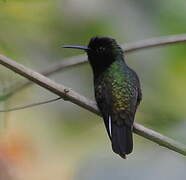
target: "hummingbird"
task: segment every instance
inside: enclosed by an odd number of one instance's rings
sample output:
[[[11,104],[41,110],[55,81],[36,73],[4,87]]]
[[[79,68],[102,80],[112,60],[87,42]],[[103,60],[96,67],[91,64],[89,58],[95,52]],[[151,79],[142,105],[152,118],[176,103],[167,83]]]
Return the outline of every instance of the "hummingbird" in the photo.
[[[132,134],[135,115],[137,108],[140,103],[142,96],[139,78],[135,71],[130,68],[126,63],[124,56],[124,52],[119,44],[118,44],[114,38],[108,37],[97,36],[90,39],[88,46],[75,46],[71,45],[63,46],[65,48],[70,48],[81,49],[85,51],[88,56],[88,60],[92,68],[94,85],[95,97],[98,107],[103,118],[107,133],[110,139],[113,151],[120,156],[125,159],[127,154],[131,153],[133,149],[133,139]]]

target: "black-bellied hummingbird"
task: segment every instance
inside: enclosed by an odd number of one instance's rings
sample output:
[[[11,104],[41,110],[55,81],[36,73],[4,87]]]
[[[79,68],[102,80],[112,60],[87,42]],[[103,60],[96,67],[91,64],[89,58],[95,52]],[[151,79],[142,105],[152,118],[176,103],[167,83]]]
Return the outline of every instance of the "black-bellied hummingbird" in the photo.
[[[129,68],[124,59],[124,53],[121,47],[117,43],[115,39],[108,37],[92,37],[88,45],[89,46],[71,46],[73,45],[62,46],[65,48],[70,48],[81,49],[87,52],[89,62],[92,68],[94,77],[94,81],[95,97],[98,107],[103,117],[107,132],[112,144],[112,148],[114,152],[118,154],[123,158],[125,158],[127,154],[131,153],[133,149],[133,142],[132,133],[135,114],[137,108],[141,101],[142,97],[139,78],[135,72],[130,68]]]

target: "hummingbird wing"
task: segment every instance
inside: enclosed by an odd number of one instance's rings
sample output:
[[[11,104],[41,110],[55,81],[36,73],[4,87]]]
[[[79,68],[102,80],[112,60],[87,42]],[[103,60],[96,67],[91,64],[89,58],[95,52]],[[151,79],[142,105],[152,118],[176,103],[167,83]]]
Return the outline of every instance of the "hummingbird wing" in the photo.
[[[98,107],[102,115],[104,122],[109,138],[111,139],[111,117],[109,112],[108,99],[110,97],[107,97],[108,94],[103,91],[105,91],[105,87],[103,83],[101,84],[96,86],[95,84],[95,96]]]
[[[98,106],[103,117],[107,132],[112,144],[113,151],[118,154],[122,157],[125,158],[125,154],[128,154],[132,152],[133,147],[132,130],[136,109],[141,99],[141,92],[140,88],[133,87],[131,88],[130,84],[124,85],[126,86],[120,85],[116,87],[120,88],[115,91],[114,87],[109,87],[111,86],[107,85],[112,83],[106,83],[103,79],[102,81],[98,81],[95,85],[95,95]],[[130,93],[126,93],[126,92],[126,91]]]
[[[133,144],[132,131],[134,119],[135,114],[137,105],[137,99],[138,93],[134,88],[134,92],[132,95],[132,93],[128,96],[130,97],[125,98],[125,95],[121,96],[123,100],[123,101],[119,98],[114,97],[118,95],[112,95],[114,103],[113,102],[112,113],[112,119],[112,145],[113,151],[120,155],[121,157],[125,157],[125,154],[128,154],[132,152],[133,148]],[[133,91],[133,90],[129,89],[132,91]]]

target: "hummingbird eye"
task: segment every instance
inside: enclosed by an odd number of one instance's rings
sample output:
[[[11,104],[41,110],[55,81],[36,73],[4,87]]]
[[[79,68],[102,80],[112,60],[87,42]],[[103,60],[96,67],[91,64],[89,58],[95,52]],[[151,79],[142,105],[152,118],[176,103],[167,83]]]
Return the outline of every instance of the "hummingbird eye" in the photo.
[[[100,51],[104,51],[106,49],[104,47],[100,47]]]
[[[97,48],[97,52],[100,53],[105,51],[105,47],[100,46],[100,47]]]

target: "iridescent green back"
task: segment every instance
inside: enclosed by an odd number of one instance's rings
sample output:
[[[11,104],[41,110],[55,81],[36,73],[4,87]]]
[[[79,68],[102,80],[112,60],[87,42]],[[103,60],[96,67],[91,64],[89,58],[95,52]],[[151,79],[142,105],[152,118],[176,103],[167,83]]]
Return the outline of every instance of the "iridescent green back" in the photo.
[[[135,72],[128,67],[124,62],[123,59],[118,59],[110,65],[108,69],[98,78],[100,79],[95,81],[95,90],[96,94],[95,95],[98,102],[102,99],[104,101],[106,101],[109,108],[109,114],[113,114],[111,115],[116,117],[112,119],[118,120],[117,124],[124,124],[122,123],[132,124],[138,103],[139,80]],[[121,120],[125,120],[129,122],[126,122]],[[121,118],[117,118],[118,115]],[[99,107],[99,102],[98,105]]]

